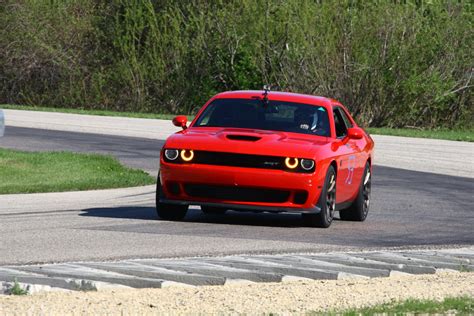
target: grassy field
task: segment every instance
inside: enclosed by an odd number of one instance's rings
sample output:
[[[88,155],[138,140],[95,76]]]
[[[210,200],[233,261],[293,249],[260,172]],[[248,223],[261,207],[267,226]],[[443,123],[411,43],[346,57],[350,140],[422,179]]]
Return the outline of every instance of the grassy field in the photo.
[[[6,149],[0,149],[0,194],[71,191],[140,186],[154,183],[156,181],[143,171],[131,169],[123,166],[114,158],[95,154],[82,154],[66,152],[25,152]]]
[[[429,130],[407,129],[383,128],[368,128],[367,131],[372,134],[385,135],[399,136],[408,137],[425,138],[440,139],[448,140],[474,142],[474,129],[456,130]]]
[[[474,312],[474,298],[465,296],[466,297],[452,298],[447,298],[442,301],[426,300],[408,300],[398,303],[383,304],[371,307],[356,309],[352,309],[340,312],[334,312],[328,314],[339,315],[353,316],[360,315],[404,315],[411,314],[409,315],[426,314],[430,315],[433,314],[446,314],[448,313],[454,315],[472,315]],[[312,315],[319,315],[319,313],[313,313]]]

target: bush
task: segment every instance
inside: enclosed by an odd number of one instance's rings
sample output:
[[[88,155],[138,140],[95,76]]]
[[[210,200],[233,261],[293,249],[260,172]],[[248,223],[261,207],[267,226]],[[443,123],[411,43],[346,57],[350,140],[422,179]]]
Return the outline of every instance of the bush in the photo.
[[[94,109],[170,113],[192,113],[218,91],[238,89],[259,89],[266,83],[278,85],[286,90],[333,97],[346,104],[364,125],[400,127],[412,126],[434,128],[471,127],[473,115],[472,77],[473,73],[473,11],[470,2],[438,1],[306,1],[294,0],[186,1],[116,0],[106,2],[89,0],[61,1],[20,0],[1,2],[0,7],[0,23],[4,26],[0,31],[0,102]]]

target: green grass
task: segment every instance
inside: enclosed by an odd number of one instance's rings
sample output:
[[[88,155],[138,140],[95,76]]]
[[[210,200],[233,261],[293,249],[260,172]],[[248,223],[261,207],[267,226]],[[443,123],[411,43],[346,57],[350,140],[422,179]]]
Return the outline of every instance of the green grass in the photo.
[[[466,296],[462,297],[454,298],[447,298],[442,301],[428,300],[418,300],[410,299],[402,302],[377,305],[372,307],[353,309],[342,311],[337,311],[324,314],[335,315],[344,315],[348,316],[363,315],[378,315],[385,314],[383,315],[432,314],[446,314],[448,311],[450,314],[465,315],[474,314],[474,298]],[[321,313],[310,313],[310,315],[317,315]]]
[[[449,130],[445,129],[435,130],[426,130],[410,129],[406,128],[402,129],[390,128],[385,128],[367,128],[367,131],[372,134],[386,135],[399,136],[409,137],[424,138],[441,139],[448,140],[461,141],[474,142],[474,129],[456,130]]]
[[[27,295],[28,293],[28,289],[23,289],[18,282],[16,278],[15,278],[13,287],[9,290],[9,294],[12,295]]]
[[[55,112],[64,113],[78,114],[89,115],[108,116],[121,117],[142,118],[151,119],[172,119],[177,115],[171,114],[160,114],[150,113],[128,112],[109,111],[103,110],[88,110],[79,108],[75,109],[63,108],[46,107],[36,106],[20,105],[4,104],[0,104],[0,109],[24,110],[33,111]],[[192,116],[188,115],[188,120],[191,120]]]
[[[131,169],[123,166],[113,157],[94,154],[82,154],[67,152],[25,152],[6,149],[0,149],[0,194],[71,191],[127,187],[151,184],[156,181],[144,171]]]

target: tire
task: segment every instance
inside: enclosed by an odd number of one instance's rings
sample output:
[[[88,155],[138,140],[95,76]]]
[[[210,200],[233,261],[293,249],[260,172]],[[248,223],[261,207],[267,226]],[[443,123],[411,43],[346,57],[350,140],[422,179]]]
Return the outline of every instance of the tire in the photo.
[[[226,213],[227,209],[219,207],[209,206],[201,206],[201,209],[203,213],[208,214],[218,215],[222,215]]]
[[[165,197],[162,191],[159,174],[157,179],[156,198],[156,210],[158,217],[164,220],[179,221],[183,219],[186,215],[188,209],[188,205],[169,204],[160,202],[160,196],[161,198]]]
[[[333,166],[329,166],[325,179],[324,187],[321,193],[321,196],[319,201],[319,205],[321,208],[321,212],[317,214],[303,214],[303,219],[309,226],[315,227],[328,228],[331,224],[333,220],[336,206],[336,173]]]
[[[371,182],[371,170],[368,161],[365,166],[364,172],[359,189],[359,191],[356,198],[350,207],[346,209],[340,211],[340,217],[342,220],[357,221],[364,221],[367,217],[369,209],[370,204]]]

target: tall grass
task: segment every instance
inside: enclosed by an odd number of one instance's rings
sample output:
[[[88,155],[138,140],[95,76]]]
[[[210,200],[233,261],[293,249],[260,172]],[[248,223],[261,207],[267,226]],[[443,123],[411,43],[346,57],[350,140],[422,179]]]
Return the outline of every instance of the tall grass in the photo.
[[[469,1],[328,1],[294,0],[186,1],[117,0],[109,1],[77,0],[19,0],[2,2],[0,10],[0,102],[109,110],[176,113],[193,112],[215,92],[232,89],[259,89],[266,83],[277,85],[286,90],[335,97],[348,106],[364,125],[373,126],[448,128],[472,127],[473,115],[472,79],[474,64],[473,8]]]

